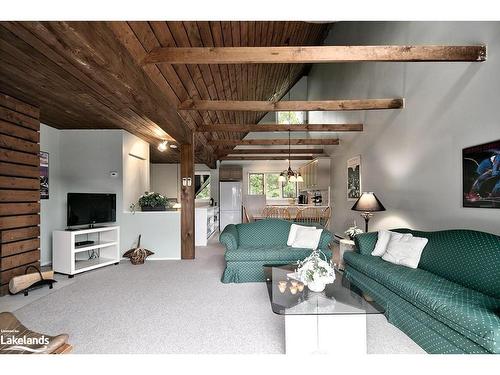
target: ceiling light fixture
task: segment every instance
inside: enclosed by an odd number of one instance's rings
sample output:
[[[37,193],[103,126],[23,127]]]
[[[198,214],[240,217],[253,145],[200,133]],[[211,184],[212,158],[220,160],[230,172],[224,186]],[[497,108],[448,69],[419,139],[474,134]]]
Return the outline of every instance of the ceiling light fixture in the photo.
[[[157,149],[161,152],[163,152],[167,150],[168,141],[163,141],[158,145]]]
[[[288,181],[293,183],[296,182],[303,182],[303,178],[300,173],[293,171],[291,167],[291,142],[290,135],[291,131],[289,129],[288,131],[288,149],[289,153],[288,164],[288,169],[280,173],[280,175],[278,179],[279,182],[284,182]]]
[[[170,146],[169,147],[173,149],[177,149],[178,147],[178,145],[176,144],[170,144]]]
[[[291,167],[291,136],[290,138],[291,132],[289,128],[288,133],[288,154],[289,158],[288,159],[288,169],[282,172],[281,173],[278,179],[278,181],[283,183],[287,181],[294,183],[297,182],[303,182],[303,178],[300,173],[294,171]],[[289,67],[289,85],[291,85],[292,77],[291,64]],[[288,100],[291,101],[291,86],[289,87],[288,96],[289,94]],[[289,40],[288,40],[286,44],[289,44]]]

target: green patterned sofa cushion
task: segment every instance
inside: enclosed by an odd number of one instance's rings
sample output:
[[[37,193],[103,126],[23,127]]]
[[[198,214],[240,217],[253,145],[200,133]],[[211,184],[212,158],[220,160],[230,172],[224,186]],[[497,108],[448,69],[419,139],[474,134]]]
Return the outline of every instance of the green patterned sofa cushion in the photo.
[[[378,239],[378,232],[369,232],[367,233],[363,233],[355,236],[354,240],[356,248],[360,254],[365,255],[370,255],[374,248]]]
[[[235,250],[226,252],[225,257],[226,261],[272,261],[270,260],[279,261],[285,263],[293,263],[298,260],[302,260],[311,254],[312,250],[310,249],[295,248],[289,247],[285,245],[263,246],[258,247],[248,246],[241,246]],[[331,250],[322,250],[329,260],[331,257]]]
[[[225,258],[226,266],[222,279],[223,283],[236,282],[260,282],[265,280],[263,269],[263,264],[281,264],[294,263],[298,260],[302,260],[311,254],[312,249],[305,249],[288,247],[287,243],[291,222],[277,219],[268,219],[255,222],[235,225],[231,224],[226,226],[219,238],[220,242],[226,246]],[[323,230],[319,244],[319,248],[330,260],[332,253],[328,247],[333,235],[327,230]]]
[[[258,246],[281,245],[287,243],[290,228],[293,223],[289,221],[277,219],[266,219],[250,223],[236,225],[239,237],[239,246]],[[326,248],[331,239],[331,234],[326,230],[324,230],[320,241],[319,248]]]
[[[219,242],[225,245],[227,251],[228,250],[236,250],[238,247],[239,238],[238,231],[235,225],[234,224],[230,224],[225,227],[225,228],[219,237]]]
[[[284,220],[274,219],[267,219],[249,223],[236,225],[239,236],[239,246],[269,246],[286,244],[291,224],[290,222]]]
[[[393,324],[404,332],[428,353],[443,354],[457,354],[461,353],[476,354],[485,354],[492,353],[450,327],[435,319],[433,317],[371,278],[356,270],[347,264],[346,271],[346,276],[350,281],[376,300],[380,304],[385,307],[385,314],[389,322]]]
[[[447,280],[422,269],[413,269],[386,262],[377,257],[365,256],[354,253],[346,253],[344,258],[350,266],[375,280],[438,320],[490,351],[495,352],[500,344],[500,318],[496,313],[500,307],[500,300],[491,297]]]
[[[393,231],[404,233],[411,233],[415,236],[428,238],[429,240],[423,252],[418,267],[440,276],[446,279],[500,299],[500,240],[500,236],[473,230],[447,230],[432,232],[415,231],[408,229],[394,229]],[[378,239],[377,232],[371,232],[356,236],[355,241],[358,251],[364,255],[370,255]]]
[[[468,230],[444,230],[446,231],[428,232],[412,231],[412,235],[429,238],[429,242],[423,252],[419,263],[419,267],[449,280],[500,299],[500,236],[478,231]]]

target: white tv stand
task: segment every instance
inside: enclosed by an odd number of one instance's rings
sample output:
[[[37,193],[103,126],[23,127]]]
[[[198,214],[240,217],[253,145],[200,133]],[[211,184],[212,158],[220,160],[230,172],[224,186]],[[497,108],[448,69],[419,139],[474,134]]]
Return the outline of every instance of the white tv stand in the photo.
[[[108,226],[106,227],[101,227],[73,230],[62,230],[53,232],[52,263],[54,272],[65,274],[71,278],[76,274],[113,264],[118,264],[120,260],[119,231],[119,226]],[[84,241],[87,240],[94,241],[94,243],[80,246],[76,246],[76,242]]]

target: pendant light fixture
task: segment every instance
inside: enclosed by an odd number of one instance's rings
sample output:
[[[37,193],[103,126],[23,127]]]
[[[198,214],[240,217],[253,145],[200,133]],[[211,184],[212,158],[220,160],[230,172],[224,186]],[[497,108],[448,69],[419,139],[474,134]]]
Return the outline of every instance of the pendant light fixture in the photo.
[[[292,131],[288,130],[288,154],[289,158],[288,159],[288,169],[282,172],[281,173],[278,179],[279,182],[284,182],[288,181],[293,183],[294,182],[303,182],[303,179],[300,173],[298,173],[292,170],[291,165],[291,132]]]
[[[291,136],[290,138],[291,132],[289,128],[288,133],[288,157],[289,155],[288,162],[288,169],[280,173],[278,181],[283,183],[287,181],[294,183],[295,182],[303,182],[303,179],[300,173],[293,171],[291,167]],[[289,80],[290,88],[288,92],[289,96],[289,102],[291,99],[291,88],[292,90],[291,84],[292,80],[291,73],[291,63],[289,66]],[[289,45],[289,39],[286,44]]]

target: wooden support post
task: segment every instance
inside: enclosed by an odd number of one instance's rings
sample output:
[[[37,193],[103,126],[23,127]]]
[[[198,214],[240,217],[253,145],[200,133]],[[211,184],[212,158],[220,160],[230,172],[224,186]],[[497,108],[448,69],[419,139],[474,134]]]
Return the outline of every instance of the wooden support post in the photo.
[[[195,224],[194,169],[194,140],[191,135],[192,140],[191,144],[181,144],[180,151],[181,190],[181,259],[195,259],[195,245],[194,228]]]

